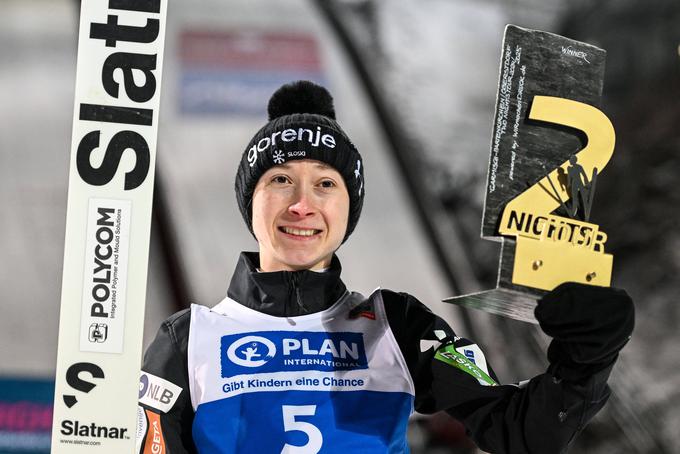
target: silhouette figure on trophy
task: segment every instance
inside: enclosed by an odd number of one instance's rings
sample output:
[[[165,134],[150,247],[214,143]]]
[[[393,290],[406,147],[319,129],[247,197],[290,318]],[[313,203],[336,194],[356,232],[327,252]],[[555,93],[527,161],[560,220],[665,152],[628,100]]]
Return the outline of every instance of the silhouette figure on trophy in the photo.
[[[566,185],[570,194],[570,205],[562,204],[571,218],[579,218],[587,222],[590,216],[597,176],[597,168],[593,168],[593,173],[590,181],[582,166],[578,164],[576,155],[572,155],[569,159],[570,166],[567,168],[566,179]]]

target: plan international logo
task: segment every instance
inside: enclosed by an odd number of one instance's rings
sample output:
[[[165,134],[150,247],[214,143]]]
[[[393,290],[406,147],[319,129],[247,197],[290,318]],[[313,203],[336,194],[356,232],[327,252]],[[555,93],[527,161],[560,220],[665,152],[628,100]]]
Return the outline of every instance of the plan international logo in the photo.
[[[368,368],[362,333],[346,332],[310,332],[288,331],[261,331],[257,332],[223,336],[221,340],[221,374],[223,378],[244,374],[313,370],[326,372],[362,369]]]

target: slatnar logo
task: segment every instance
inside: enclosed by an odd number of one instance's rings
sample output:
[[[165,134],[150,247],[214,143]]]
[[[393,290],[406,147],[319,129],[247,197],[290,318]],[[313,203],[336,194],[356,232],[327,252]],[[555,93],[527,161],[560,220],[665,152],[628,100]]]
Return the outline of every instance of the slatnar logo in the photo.
[[[257,332],[223,336],[221,340],[221,374],[223,378],[244,374],[315,370],[320,371],[354,370],[368,368],[362,333],[344,332],[275,331],[261,331]]]

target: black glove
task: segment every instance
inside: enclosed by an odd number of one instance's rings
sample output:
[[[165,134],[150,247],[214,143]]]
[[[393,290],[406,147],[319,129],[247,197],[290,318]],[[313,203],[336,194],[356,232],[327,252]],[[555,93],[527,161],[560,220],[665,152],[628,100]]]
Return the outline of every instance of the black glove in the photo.
[[[631,337],[634,325],[634,308],[632,300],[624,290],[576,283],[563,283],[540,299],[535,310],[535,315],[543,331],[553,339],[548,349],[548,359],[551,365],[549,369],[555,376],[575,382],[583,380],[612,364],[616,359],[619,352]]]

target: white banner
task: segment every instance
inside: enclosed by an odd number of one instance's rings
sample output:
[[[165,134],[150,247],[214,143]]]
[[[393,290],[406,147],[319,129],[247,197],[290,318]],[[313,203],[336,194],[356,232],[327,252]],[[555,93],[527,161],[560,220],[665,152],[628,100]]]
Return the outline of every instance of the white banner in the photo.
[[[152,200],[167,0],[88,0],[81,2],[81,11],[65,244],[52,442],[52,453],[133,453],[135,447],[144,307],[146,288]]]

